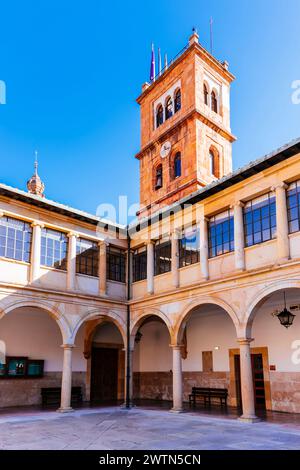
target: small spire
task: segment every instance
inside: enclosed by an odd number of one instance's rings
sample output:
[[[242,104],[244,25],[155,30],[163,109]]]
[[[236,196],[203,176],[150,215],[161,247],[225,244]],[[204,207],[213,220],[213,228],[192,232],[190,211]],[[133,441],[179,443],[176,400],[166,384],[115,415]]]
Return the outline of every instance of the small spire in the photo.
[[[44,192],[45,186],[38,174],[38,153],[39,152],[35,151],[34,172],[33,176],[27,181],[27,188],[29,193],[37,195],[41,197],[44,197]]]
[[[152,43],[151,59],[150,74],[150,82],[153,82],[155,79],[155,59],[154,44]]]
[[[159,76],[161,75],[162,71],[161,53],[161,51],[159,47],[158,49],[158,70]]]

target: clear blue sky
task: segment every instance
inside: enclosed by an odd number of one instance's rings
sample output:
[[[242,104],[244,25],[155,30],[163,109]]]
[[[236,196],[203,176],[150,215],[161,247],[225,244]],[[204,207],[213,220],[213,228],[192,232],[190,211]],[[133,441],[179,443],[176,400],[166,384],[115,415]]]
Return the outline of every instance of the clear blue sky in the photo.
[[[38,148],[40,157],[40,174],[46,184],[46,197],[94,213],[100,202],[115,203],[119,194],[127,194],[131,203],[138,201],[139,187],[138,163],[133,156],[139,149],[139,110],[135,100],[149,74],[151,41],[171,58],[186,44],[193,25],[197,28],[203,47],[209,47],[209,17],[214,18],[214,53],[218,59],[228,59],[231,71],[238,77],[232,87],[231,100],[232,132],[239,138],[233,149],[234,169],[266,153],[300,135],[300,105],[293,105],[291,99],[291,82],[300,78],[300,37],[299,30],[300,0],[184,0],[121,1],[77,0],[18,0],[1,4],[0,53],[0,79],[7,83],[7,105],[0,105],[0,140],[1,182],[24,189],[33,167],[34,150]]]

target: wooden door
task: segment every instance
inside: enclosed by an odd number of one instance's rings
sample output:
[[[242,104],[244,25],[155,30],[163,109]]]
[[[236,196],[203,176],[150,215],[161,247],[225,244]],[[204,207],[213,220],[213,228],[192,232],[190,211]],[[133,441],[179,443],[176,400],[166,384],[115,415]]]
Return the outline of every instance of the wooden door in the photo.
[[[117,399],[118,377],[118,349],[108,348],[92,348],[91,373],[91,402],[107,402]]]
[[[262,354],[251,354],[251,358],[253,381],[255,402],[255,406],[257,409],[261,408],[265,408],[265,390],[263,368],[263,361]],[[237,401],[237,406],[241,408],[242,406],[241,384],[240,375],[240,358],[239,354],[234,356],[235,370],[236,391]]]

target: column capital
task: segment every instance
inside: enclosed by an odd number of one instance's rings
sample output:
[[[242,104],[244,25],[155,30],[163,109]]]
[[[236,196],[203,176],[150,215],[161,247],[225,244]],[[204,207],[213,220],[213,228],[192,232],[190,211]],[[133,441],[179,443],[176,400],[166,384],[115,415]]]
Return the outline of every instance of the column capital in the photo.
[[[154,245],[155,244],[155,240],[151,239],[147,239],[145,243],[147,247],[149,245]]]
[[[79,238],[79,234],[78,234],[74,232],[71,231],[67,233],[67,237],[70,238],[72,237]]]
[[[251,342],[254,341],[254,338],[237,338],[237,343],[238,341],[239,345],[250,345]]]
[[[101,247],[105,247],[103,246],[108,247],[109,245],[109,241],[105,239],[103,240],[99,240],[98,242],[98,246]]]
[[[44,228],[44,224],[42,222],[34,220],[31,224],[32,228],[33,227],[39,226],[40,228]]]
[[[233,203],[230,207],[230,209],[234,209],[234,207],[240,207],[242,208],[246,205],[241,201],[237,201]]]
[[[271,191],[276,191],[277,189],[281,189],[285,190],[289,187],[288,186],[285,182],[280,182],[278,183],[277,183],[271,187]]]
[[[4,211],[2,210],[0,210],[0,218],[4,216]]]

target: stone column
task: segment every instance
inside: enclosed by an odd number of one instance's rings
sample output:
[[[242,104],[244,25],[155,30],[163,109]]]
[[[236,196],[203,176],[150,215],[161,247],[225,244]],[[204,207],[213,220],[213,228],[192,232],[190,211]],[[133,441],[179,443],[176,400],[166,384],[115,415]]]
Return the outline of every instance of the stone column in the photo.
[[[67,289],[70,290],[74,290],[76,286],[76,245],[77,235],[72,232],[71,232],[67,235],[69,240],[68,243],[68,249],[67,270]]]
[[[106,241],[103,241],[99,242],[99,259],[98,263],[99,277],[99,295],[102,296],[106,296],[107,294],[107,248],[108,244]]]
[[[245,270],[245,246],[244,229],[243,210],[244,204],[239,201],[233,206],[234,214],[234,235],[235,257],[235,268],[238,270]]]
[[[133,405],[133,354],[134,350],[130,348],[129,355],[129,406],[132,407]],[[127,386],[128,367],[127,360],[127,351],[125,348],[125,385],[124,389],[125,393],[124,400],[124,406],[126,406]]]
[[[63,413],[73,411],[71,404],[72,377],[72,349],[74,348],[74,344],[63,344],[62,346],[64,350],[63,365],[62,377],[61,394],[61,403],[60,408],[56,410]]]
[[[35,282],[39,279],[40,275],[41,253],[41,232],[43,225],[39,222],[36,221],[32,223],[33,232],[32,230],[32,238],[31,255],[30,278],[30,282]]]
[[[147,243],[147,290],[148,294],[153,294],[154,292],[154,242],[150,239]]]
[[[207,218],[203,216],[200,220],[199,224],[200,234],[200,263],[202,278],[207,280],[209,277],[208,256],[208,220]]]
[[[251,422],[257,421],[258,419],[255,414],[255,407],[254,390],[252,370],[251,355],[250,342],[253,340],[249,338],[239,338],[238,341],[240,349],[240,377],[241,383],[242,405],[243,414],[239,419],[244,421]]]
[[[282,262],[286,261],[290,258],[290,254],[288,222],[288,220],[286,194],[287,185],[283,182],[271,189],[275,190],[276,200],[276,214],[277,236],[277,250],[278,262]]]
[[[175,288],[179,288],[179,245],[178,234],[176,230],[174,230],[171,236],[171,265],[172,279],[172,283]]]
[[[173,412],[182,412],[183,408],[182,401],[183,403],[183,398],[182,369],[181,347],[177,345],[172,345],[173,355],[173,408],[170,410]]]

